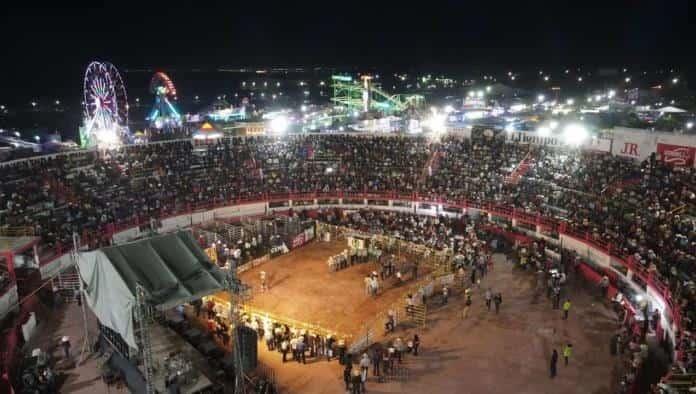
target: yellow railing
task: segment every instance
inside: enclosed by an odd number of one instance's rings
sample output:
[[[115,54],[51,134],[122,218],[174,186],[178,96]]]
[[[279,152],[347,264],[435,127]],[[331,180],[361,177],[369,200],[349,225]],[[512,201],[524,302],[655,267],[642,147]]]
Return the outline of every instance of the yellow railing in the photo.
[[[26,226],[18,227],[12,227],[6,226],[8,227],[0,227],[0,236],[12,237],[29,236],[34,236],[34,231],[33,227]]]

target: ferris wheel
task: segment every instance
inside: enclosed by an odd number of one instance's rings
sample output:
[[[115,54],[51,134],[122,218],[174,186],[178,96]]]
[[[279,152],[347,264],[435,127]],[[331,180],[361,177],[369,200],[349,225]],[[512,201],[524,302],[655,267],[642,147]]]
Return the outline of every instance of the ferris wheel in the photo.
[[[85,75],[83,85],[84,127],[82,134],[83,145],[108,144],[115,144],[120,140],[120,136],[126,128],[128,123],[128,108],[127,97],[124,83],[115,66],[110,63],[93,62],[88,65]]]
[[[162,72],[156,72],[153,76],[150,82],[150,92],[155,95],[155,101],[152,109],[147,119],[150,121],[151,125],[158,129],[170,129],[182,126],[182,117],[172,101],[177,101],[177,90],[169,76]]]

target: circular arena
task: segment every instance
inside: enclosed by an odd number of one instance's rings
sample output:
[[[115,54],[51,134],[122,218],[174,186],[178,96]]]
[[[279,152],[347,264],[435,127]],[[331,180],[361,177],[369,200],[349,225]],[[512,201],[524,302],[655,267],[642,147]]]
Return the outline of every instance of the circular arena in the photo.
[[[206,144],[187,139],[44,156],[0,163],[0,291],[5,322],[1,347],[5,381],[21,381],[26,361],[20,349],[50,348],[58,360],[78,353],[77,367],[62,375],[62,392],[96,392],[90,382],[117,359],[136,367],[109,377],[122,382],[119,391],[138,383],[137,370],[163,388],[174,353],[186,354],[185,374],[198,375],[184,392],[226,392],[242,379],[257,392],[318,393],[368,392],[461,393],[629,393],[688,390],[694,377],[694,268],[696,264],[696,169],[670,165],[654,155],[643,162],[596,151],[511,142],[503,135],[475,129],[466,135],[451,133],[434,140],[418,136],[319,134],[223,138]],[[188,255],[212,265],[210,276],[225,289],[193,291],[192,274],[181,276],[171,264],[177,290],[191,292],[172,303],[162,302],[125,332],[104,314],[79,256],[122,254],[127,262],[138,288],[158,282],[148,267],[155,260],[136,247],[176,260],[176,253],[157,243],[178,236]],[[26,344],[21,333],[28,320],[37,332]],[[119,278],[130,277],[123,265],[114,264]],[[95,342],[111,350],[92,353]],[[175,348],[160,344],[171,334]],[[138,336],[141,327],[152,327],[148,335]],[[131,303],[141,302],[135,291]]]

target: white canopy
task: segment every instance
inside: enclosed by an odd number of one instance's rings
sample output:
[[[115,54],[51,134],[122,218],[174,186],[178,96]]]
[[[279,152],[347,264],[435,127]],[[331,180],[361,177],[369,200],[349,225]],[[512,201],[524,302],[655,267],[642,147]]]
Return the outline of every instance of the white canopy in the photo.
[[[688,111],[672,106],[666,106],[656,110],[657,112],[664,113],[684,113]]]

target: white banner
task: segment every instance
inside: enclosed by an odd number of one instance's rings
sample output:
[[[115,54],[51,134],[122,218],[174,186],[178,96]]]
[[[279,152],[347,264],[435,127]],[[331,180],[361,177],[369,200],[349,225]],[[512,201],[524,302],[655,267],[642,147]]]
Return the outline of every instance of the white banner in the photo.
[[[514,132],[506,132],[506,141],[515,143],[537,145],[557,147],[562,147],[567,146],[563,138],[556,136],[546,136],[548,137],[539,136],[536,132],[526,131],[516,131]],[[611,140],[603,138],[590,138],[579,146],[584,150],[589,150],[605,152],[611,152]]]
[[[631,158],[642,161],[648,158],[650,154],[656,151],[656,139],[655,135],[645,130],[616,127],[613,131],[612,155]]]

